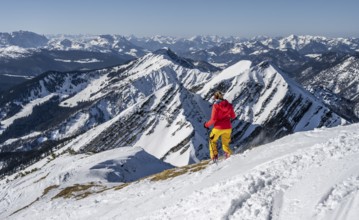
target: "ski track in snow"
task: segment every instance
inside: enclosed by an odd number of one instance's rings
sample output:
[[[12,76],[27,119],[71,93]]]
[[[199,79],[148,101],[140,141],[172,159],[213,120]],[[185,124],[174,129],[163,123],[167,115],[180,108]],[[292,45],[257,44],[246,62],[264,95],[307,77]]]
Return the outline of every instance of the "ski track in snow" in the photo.
[[[320,216],[324,219],[328,219],[331,217],[324,217],[328,212],[333,211],[336,219],[345,219],[349,217],[350,209],[353,207],[359,207],[359,197],[358,193],[359,189],[359,176],[352,176],[342,182],[341,182],[336,185],[331,189],[326,197],[320,202],[316,208],[318,216]]]

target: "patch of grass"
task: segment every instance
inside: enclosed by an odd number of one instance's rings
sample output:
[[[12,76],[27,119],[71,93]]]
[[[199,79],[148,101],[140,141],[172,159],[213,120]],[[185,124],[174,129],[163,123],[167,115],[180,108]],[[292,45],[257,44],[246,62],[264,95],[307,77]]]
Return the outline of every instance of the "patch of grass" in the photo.
[[[120,185],[113,188],[115,190],[119,190],[126,187],[132,183],[124,183]]]
[[[159,181],[168,179],[185,174],[186,173],[192,173],[197,172],[206,168],[210,160],[206,160],[196,164],[188,165],[183,167],[170,169],[154,175],[148,178],[152,181]]]
[[[190,170],[191,173],[197,172],[206,168],[206,166],[197,166],[199,167],[195,167]]]
[[[14,178],[14,180],[20,177],[23,177],[39,170],[38,168],[33,168],[32,170],[23,172],[19,172]]]
[[[51,190],[59,187],[59,185],[52,185],[44,189],[43,195],[44,197],[47,193],[48,195],[49,190],[50,192]]]
[[[48,174],[42,177],[38,180],[37,180],[32,183],[36,183],[40,182],[40,181],[45,179],[50,173],[48,173]]]
[[[151,178],[149,179],[152,181],[157,181],[164,180],[178,176],[182,175],[186,173],[187,173],[187,169],[182,169],[184,168],[178,169],[179,168],[176,168],[172,169],[166,170],[160,173],[155,175]]]
[[[76,151],[69,147],[67,150],[67,152],[71,155],[75,155],[78,153]]]
[[[85,198],[90,195],[94,193],[96,193],[96,191],[88,191],[92,188],[96,188],[101,187],[101,190],[105,189],[104,188],[104,186],[97,185],[92,182],[91,183],[84,185],[77,184],[65,188],[61,191],[55,196],[51,199],[64,198],[72,198],[81,199]]]
[[[186,173],[194,173],[204,169],[209,165],[210,160],[204,160],[206,161],[201,161],[200,163],[188,165],[183,167],[175,168],[162,171],[161,173],[155,174],[151,176],[143,178],[137,181],[136,182],[143,180],[149,179],[151,181],[159,181],[168,179],[185,174]],[[128,183],[124,183],[118,186],[111,188],[112,189],[116,190],[120,190],[135,182],[129,182]]]
[[[86,184],[83,185],[77,184],[65,188],[55,196],[51,199],[64,198],[69,198],[82,199],[87,197],[90,195],[102,193],[108,190],[114,189],[115,190],[119,190],[133,183],[134,182],[125,183],[121,184],[121,185],[108,188],[106,186],[98,185],[93,182]],[[45,188],[46,192],[44,190],[44,196],[49,191],[55,188],[56,188],[60,187],[56,185]]]

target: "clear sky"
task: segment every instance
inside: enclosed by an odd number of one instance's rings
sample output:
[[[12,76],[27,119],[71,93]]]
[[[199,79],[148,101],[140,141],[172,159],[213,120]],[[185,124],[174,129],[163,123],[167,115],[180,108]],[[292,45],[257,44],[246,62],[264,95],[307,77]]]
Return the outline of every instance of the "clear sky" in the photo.
[[[287,36],[291,34],[302,35],[306,34],[333,37],[359,37],[359,0],[96,0],[0,0],[0,32],[11,32],[21,30],[32,31],[41,34],[114,34],[144,36],[164,35],[186,37],[197,35],[211,35],[249,37],[260,35],[275,36]]]

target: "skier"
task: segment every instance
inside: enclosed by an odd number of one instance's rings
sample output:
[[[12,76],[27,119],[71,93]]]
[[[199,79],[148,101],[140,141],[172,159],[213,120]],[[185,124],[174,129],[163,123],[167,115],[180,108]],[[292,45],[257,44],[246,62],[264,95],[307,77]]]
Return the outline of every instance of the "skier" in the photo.
[[[214,93],[215,104],[213,104],[211,118],[209,121],[204,123],[204,127],[207,129],[214,124],[214,128],[212,130],[210,134],[209,148],[210,154],[210,158],[215,161],[219,160],[218,159],[217,142],[220,136],[221,137],[222,143],[222,148],[225,153],[225,157],[228,158],[232,153],[229,145],[231,138],[232,127],[231,124],[231,119],[234,119],[236,116],[233,109],[232,104],[227,101],[228,100],[223,99],[223,94],[218,91]]]

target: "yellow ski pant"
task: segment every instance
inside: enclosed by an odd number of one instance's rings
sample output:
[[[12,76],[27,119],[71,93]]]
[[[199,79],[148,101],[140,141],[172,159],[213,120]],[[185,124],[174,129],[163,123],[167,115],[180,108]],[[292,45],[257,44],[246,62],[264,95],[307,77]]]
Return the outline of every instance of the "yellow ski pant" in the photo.
[[[213,128],[210,134],[209,148],[210,154],[211,159],[218,156],[217,143],[217,142],[220,136],[221,138],[222,144],[222,148],[224,152],[228,154],[228,156],[232,154],[229,144],[231,140],[231,135],[232,129],[219,129]]]

